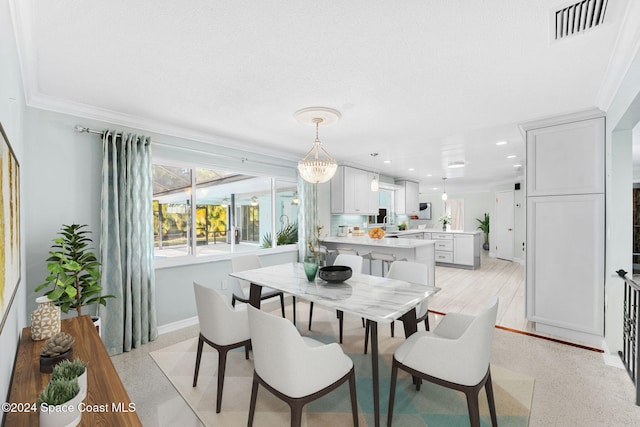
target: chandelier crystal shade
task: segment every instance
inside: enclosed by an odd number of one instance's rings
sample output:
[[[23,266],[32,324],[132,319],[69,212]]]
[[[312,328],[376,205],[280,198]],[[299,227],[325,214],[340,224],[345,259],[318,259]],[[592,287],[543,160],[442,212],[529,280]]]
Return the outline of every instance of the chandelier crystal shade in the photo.
[[[300,123],[309,124],[314,124],[316,128],[316,137],[312,147],[306,154],[303,159],[298,162],[297,168],[300,175],[305,181],[312,183],[323,183],[329,181],[333,176],[337,170],[337,163],[333,157],[325,150],[319,139],[319,126],[321,123],[326,124],[330,124],[336,121],[340,118],[340,113],[333,109],[322,107],[311,107],[300,110],[294,114]]]

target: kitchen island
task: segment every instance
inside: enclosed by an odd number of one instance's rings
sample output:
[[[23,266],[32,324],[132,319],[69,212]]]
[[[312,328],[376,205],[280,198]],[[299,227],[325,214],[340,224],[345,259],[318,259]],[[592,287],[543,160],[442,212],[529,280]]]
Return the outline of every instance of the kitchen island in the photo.
[[[437,265],[452,267],[471,269],[476,269],[480,268],[480,256],[482,232],[478,230],[470,231],[457,230],[453,231],[443,231],[440,229],[412,229],[404,231],[394,231],[388,232],[386,236],[393,238],[403,239],[418,239],[431,240],[435,241],[435,260]]]
[[[405,259],[409,261],[424,263],[429,267],[429,280],[428,285],[435,286],[435,240],[388,238],[373,239],[366,235],[364,236],[332,237],[326,237],[322,240],[322,244],[330,250],[336,250],[339,248],[351,248],[356,250],[360,256],[366,255],[373,251],[380,253],[392,254],[398,259]],[[369,262],[364,261],[363,272],[368,274],[381,275],[381,262],[371,262],[371,272],[369,269]]]

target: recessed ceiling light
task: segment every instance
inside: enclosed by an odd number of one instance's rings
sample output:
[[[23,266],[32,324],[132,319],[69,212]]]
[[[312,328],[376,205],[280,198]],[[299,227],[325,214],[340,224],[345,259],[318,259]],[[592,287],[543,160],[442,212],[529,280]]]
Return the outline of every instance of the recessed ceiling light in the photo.
[[[415,171],[415,168],[408,168],[408,171]]]
[[[523,166],[520,164],[514,164],[513,167],[515,168]]]
[[[455,162],[451,162],[448,164],[448,168],[460,168],[465,167],[465,162],[461,161],[453,161]]]
[[[438,187],[432,187],[433,190],[438,190]]]
[[[383,163],[385,164],[389,164],[393,161],[389,160],[384,160]]]
[[[432,174],[427,174],[427,177],[432,177]]]
[[[507,144],[507,141],[500,141],[496,142],[496,145],[503,145]]]
[[[517,158],[516,157],[516,155],[510,155],[506,157],[509,159]]]

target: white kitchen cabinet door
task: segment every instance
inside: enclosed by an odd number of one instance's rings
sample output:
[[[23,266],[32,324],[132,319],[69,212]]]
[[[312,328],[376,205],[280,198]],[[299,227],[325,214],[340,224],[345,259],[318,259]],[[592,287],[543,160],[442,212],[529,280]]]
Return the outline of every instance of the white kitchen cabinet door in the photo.
[[[350,214],[369,215],[378,214],[378,192],[372,192],[370,188],[371,174],[366,171],[354,168],[344,166],[340,166],[334,177],[331,181],[331,213]]]
[[[397,214],[418,215],[419,211],[419,185],[417,182],[403,180],[394,182],[401,187],[395,191],[395,206]]]
[[[588,194],[582,195],[527,197],[527,239],[526,270],[527,316],[529,320],[556,327],[601,336],[604,332],[604,194]]]
[[[456,234],[453,238],[453,263],[456,264],[472,266],[474,265],[474,235],[470,234]]]
[[[544,127],[527,131],[527,196],[542,196],[560,194],[574,194],[603,193],[605,184],[604,171],[605,164],[603,160],[605,155],[604,118],[587,119],[555,126]]]

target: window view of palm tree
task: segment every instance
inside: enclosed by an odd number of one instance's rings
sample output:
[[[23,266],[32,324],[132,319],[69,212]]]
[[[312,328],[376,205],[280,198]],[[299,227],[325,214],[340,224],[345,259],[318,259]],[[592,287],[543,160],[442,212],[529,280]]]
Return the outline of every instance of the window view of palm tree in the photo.
[[[272,205],[275,199],[277,218],[297,219],[297,191],[295,181],[281,181],[266,177],[258,177],[203,168],[191,168],[162,164],[153,164],[153,201],[155,258],[197,255],[209,255],[234,251],[252,250],[271,247],[263,244],[265,236],[270,237],[274,229],[279,233],[282,225],[271,219]],[[295,239],[289,238],[286,244],[291,244]],[[264,216],[261,222],[260,211]]]

